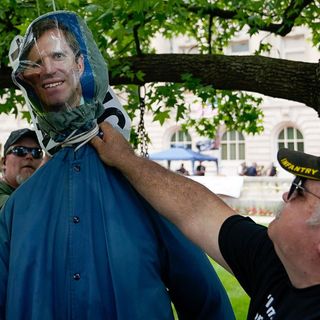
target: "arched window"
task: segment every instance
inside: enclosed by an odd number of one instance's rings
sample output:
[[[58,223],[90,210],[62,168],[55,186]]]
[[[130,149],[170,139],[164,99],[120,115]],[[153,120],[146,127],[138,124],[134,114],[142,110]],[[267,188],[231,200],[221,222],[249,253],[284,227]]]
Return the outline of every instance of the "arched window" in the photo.
[[[193,148],[192,147],[192,142],[191,137],[188,132],[180,130],[180,131],[175,132],[172,136],[171,139],[170,147],[183,147],[189,149]]]
[[[303,136],[301,132],[297,129],[293,127],[286,127],[279,133],[278,140],[278,148],[287,148],[291,150],[294,150],[303,152],[304,150],[304,145]]]
[[[245,141],[244,136],[239,132],[235,131],[231,131],[229,132],[225,132],[222,137],[221,142],[221,159],[224,160],[244,160],[245,158]]]

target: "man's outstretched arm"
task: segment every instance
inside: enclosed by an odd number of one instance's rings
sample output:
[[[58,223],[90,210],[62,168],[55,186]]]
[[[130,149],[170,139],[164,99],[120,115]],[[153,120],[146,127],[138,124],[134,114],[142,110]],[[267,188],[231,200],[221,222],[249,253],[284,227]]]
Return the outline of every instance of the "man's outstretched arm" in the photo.
[[[189,238],[198,245],[214,259],[223,266],[230,270],[223,258],[220,252],[218,242],[218,236],[222,223],[230,216],[236,213],[217,196],[205,187],[198,183],[181,175],[177,174],[166,169],[154,162],[136,155],[130,145],[117,130],[105,122],[100,125],[104,135],[102,139],[95,137],[91,140],[92,145],[94,146],[103,162],[109,166],[113,166],[120,170],[127,178],[134,187],[156,210],[174,223]]]

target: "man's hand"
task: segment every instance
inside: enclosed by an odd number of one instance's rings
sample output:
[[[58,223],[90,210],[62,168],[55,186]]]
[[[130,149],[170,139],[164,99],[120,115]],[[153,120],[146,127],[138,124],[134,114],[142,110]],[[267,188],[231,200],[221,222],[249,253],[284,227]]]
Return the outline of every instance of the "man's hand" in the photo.
[[[103,133],[103,138],[96,136],[90,142],[97,151],[102,161],[106,164],[110,166],[115,166],[120,169],[121,165],[124,161],[129,161],[130,158],[135,157],[134,151],[130,145],[121,134],[108,123],[103,121],[99,126]]]

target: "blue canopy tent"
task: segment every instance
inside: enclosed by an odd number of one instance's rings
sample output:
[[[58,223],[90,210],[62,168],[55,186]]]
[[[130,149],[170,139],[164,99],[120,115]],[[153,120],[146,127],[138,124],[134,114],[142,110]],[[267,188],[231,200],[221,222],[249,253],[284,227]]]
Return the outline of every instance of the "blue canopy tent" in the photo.
[[[194,174],[194,165],[195,161],[215,161],[216,163],[217,171],[218,173],[218,159],[214,157],[208,155],[193,151],[190,149],[175,147],[171,148],[163,151],[151,154],[150,154],[149,158],[152,160],[158,160],[156,161],[167,160],[168,162],[168,168],[170,168],[170,165],[171,161],[181,161],[183,160],[192,162],[192,170]]]

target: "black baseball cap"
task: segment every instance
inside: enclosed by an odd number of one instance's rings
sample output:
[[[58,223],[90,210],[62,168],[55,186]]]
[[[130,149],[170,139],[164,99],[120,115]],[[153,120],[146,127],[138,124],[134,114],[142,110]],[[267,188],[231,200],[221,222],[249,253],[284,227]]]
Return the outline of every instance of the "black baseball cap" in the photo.
[[[24,129],[20,129],[13,131],[12,131],[4,145],[4,155],[6,155],[6,153],[9,147],[16,143],[19,139],[26,137],[28,137],[32,138],[38,143],[37,135],[36,135],[35,131],[31,130],[27,128],[22,128]]]
[[[282,147],[278,152],[277,157],[280,164],[282,168],[296,176],[305,178],[313,180],[320,180],[320,157],[319,157],[301,152],[287,149]]]

